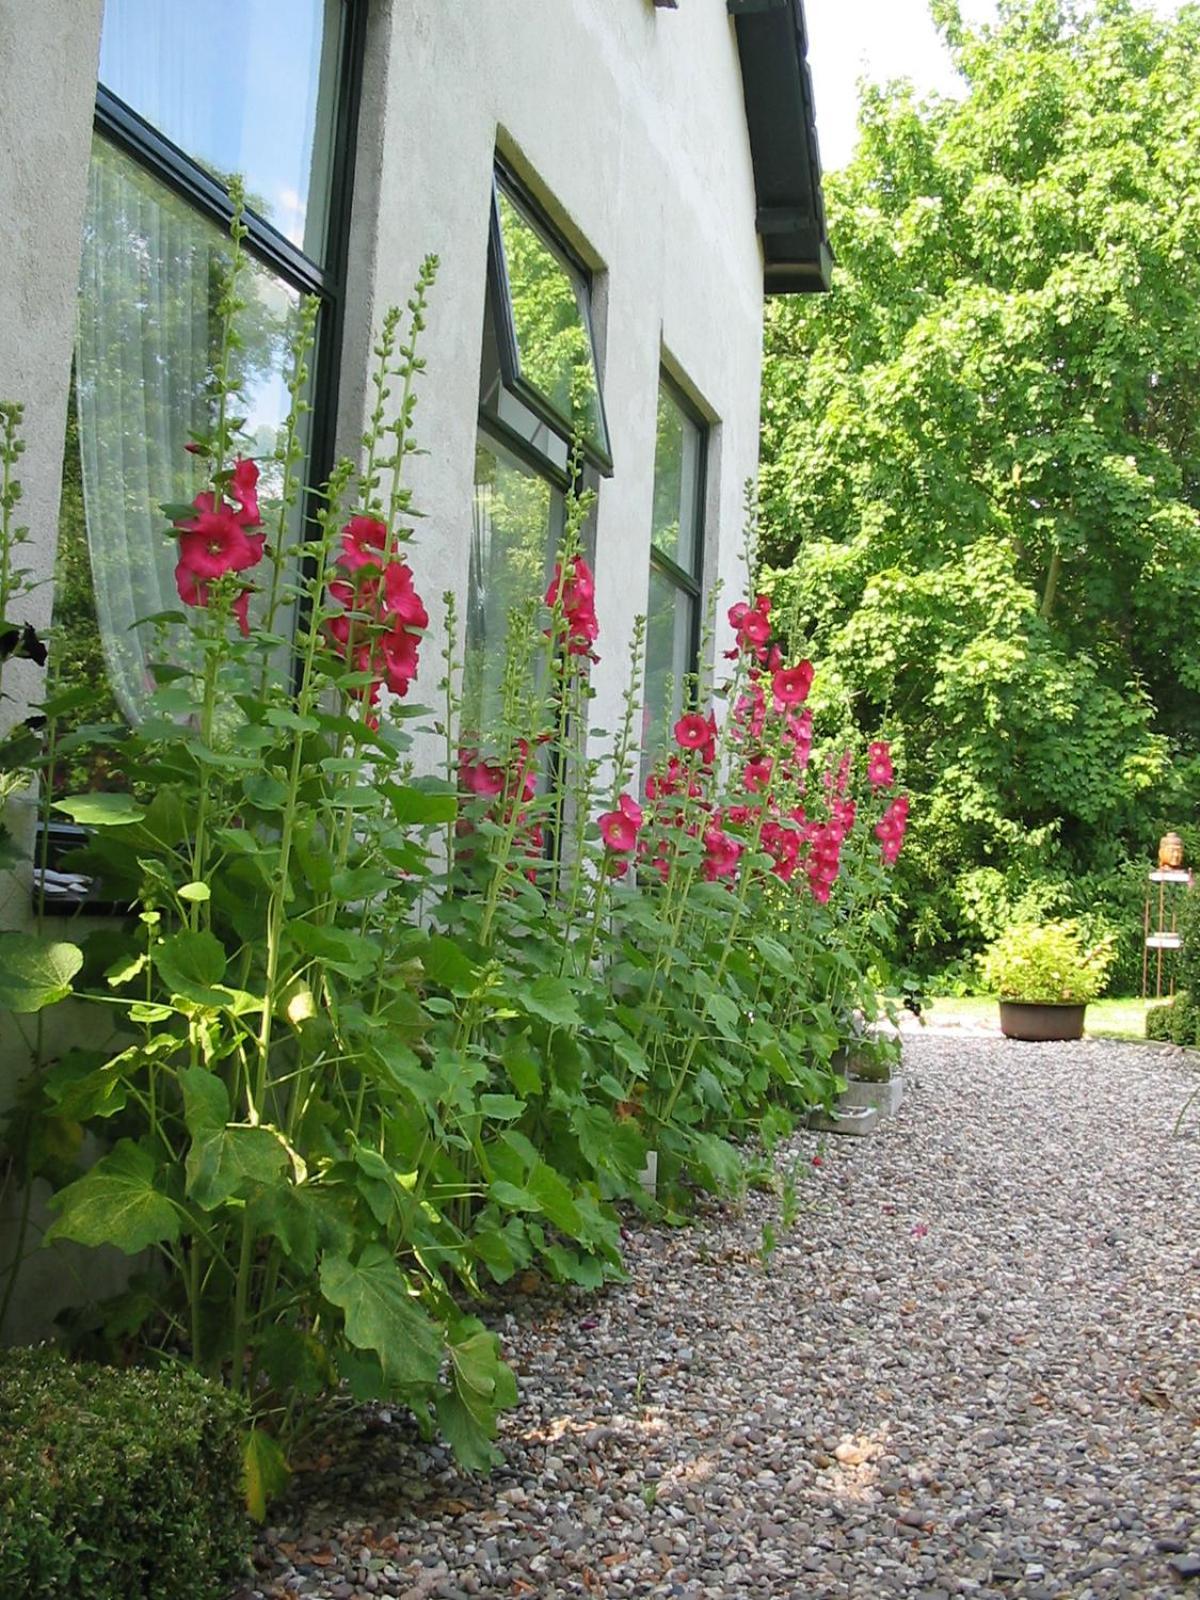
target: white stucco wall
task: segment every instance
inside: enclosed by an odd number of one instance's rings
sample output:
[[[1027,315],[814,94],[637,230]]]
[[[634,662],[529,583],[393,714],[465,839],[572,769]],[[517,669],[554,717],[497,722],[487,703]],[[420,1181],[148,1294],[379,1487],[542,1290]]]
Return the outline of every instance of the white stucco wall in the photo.
[[[594,722],[611,729],[619,715],[634,615],[646,611],[658,376],[663,355],[714,423],[708,447],[707,578],[719,571],[736,598],[745,480],[756,471],[763,271],[754,222],[754,188],[736,45],[724,0],[691,0],[677,11],[657,9],[647,0],[394,0],[374,13],[362,112],[340,433],[346,450],[362,431],[369,331],[389,304],[405,302],[422,256],[433,251],[442,259],[422,349],[429,365],[418,409],[417,434],[432,454],[414,461],[411,477],[423,513],[414,560],[425,597],[465,589],[493,157],[498,147],[597,277],[597,332],[615,472],[601,484],[597,518],[596,573],[601,639]],[[441,642],[431,636],[426,647],[430,661]]]

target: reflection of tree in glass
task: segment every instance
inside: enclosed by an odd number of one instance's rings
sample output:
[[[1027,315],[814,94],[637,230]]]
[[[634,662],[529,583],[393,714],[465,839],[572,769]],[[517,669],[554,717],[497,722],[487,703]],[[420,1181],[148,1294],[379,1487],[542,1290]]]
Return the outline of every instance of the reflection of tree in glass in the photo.
[[[504,664],[505,640],[510,612],[544,590],[548,578],[547,563],[555,532],[553,521],[557,495],[549,483],[521,467],[483,440],[476,454],[474,514],[470,563],[464,687],[463,740],[481,737],[497,718]]]
[[[681,507],[683,498],[684,442],[684,421],[681,413],[660,386],[658,398],[653,501],[652,540],[655,547],[674,560],[679,561]]]
[[[537,388],[582,437],[595,444],[603,444],[599,397],[588,330],[576,286],[565,265],[502,191],[499,196],[500,218],[522,377]]]

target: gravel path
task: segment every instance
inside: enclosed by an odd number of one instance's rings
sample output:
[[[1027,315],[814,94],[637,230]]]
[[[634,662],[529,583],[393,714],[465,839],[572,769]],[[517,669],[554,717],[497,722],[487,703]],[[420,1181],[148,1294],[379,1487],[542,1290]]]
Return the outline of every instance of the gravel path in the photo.
[[[1197,1074],[1181,1053],[1101,1042],[1043,1047],[947,1033],[906,1040],[910,1095],[899,1116],[865,1141],[797,1136],[784,1155],[796,1169],[801,1213],[763,1266],[762,1224],[780,1225],[778,1197],[757,1193],[682,1230],[646,1230],[629,1242],[630,1284],[585,1300],[521,1300],[502,1328],[523,1396],[505,1431],[506,1467],[475,1483],[386,1417],[358,1419],[318,1472],[298,1475],[296,1498],[260,1542],[255,1596],[512,1596],[849,1597],[888,1600],[895,1596],[1156,1597],[1196,1591],[1181,1575],[1200,1566],[1200,1118],[1179,1138],[1171,1129]]]

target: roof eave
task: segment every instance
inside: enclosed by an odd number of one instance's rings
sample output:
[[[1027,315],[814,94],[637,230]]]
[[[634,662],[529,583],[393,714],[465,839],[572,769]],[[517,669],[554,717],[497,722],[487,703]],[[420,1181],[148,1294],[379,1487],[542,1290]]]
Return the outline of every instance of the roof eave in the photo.
[[[812,88],[807,61],[807,38],[802,0],[727,0],[727,8],[735,24],[756,188],[758,229],[763,241],[765,294],[823,292],[830,288],[833,258],[826,230]]]

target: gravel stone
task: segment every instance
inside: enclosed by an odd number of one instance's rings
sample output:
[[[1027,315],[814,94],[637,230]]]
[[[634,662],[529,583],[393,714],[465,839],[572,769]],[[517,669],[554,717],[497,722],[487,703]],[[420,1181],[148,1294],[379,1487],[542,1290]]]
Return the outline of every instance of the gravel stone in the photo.
[[[686,1600],[952,1600],[1168,1600],[1195,1573],[1200,1504],[1200,1200],[1197,1120],[1175,1135],[1176,1115],[1198,1081],[1194,1055],[1103,1041],[1034,1046],[963,1030],[905,1030],[908,1095],[898,1115],[865,1140],[798,1133],[776,1158],[796,1170],[801,1214],[785,1231],[776,1197],[755,1190],[729,1206],[703,1205],[691,1228],[666,1230],[629,1221],[628,1282],[595,1295],[502,1297],[488,1313],[520,1378],[521,1403],[502,1426],[503,1465],[484,1481],[461,1475],[444,1446],[423,1444],[404,1416],[368,1409],[335,1417],[257,1543],[254,1578],[234,1600],[604,1596],[682,1596]],[[776,1227],[778,1248],[763,1262],[762,1226]]]

